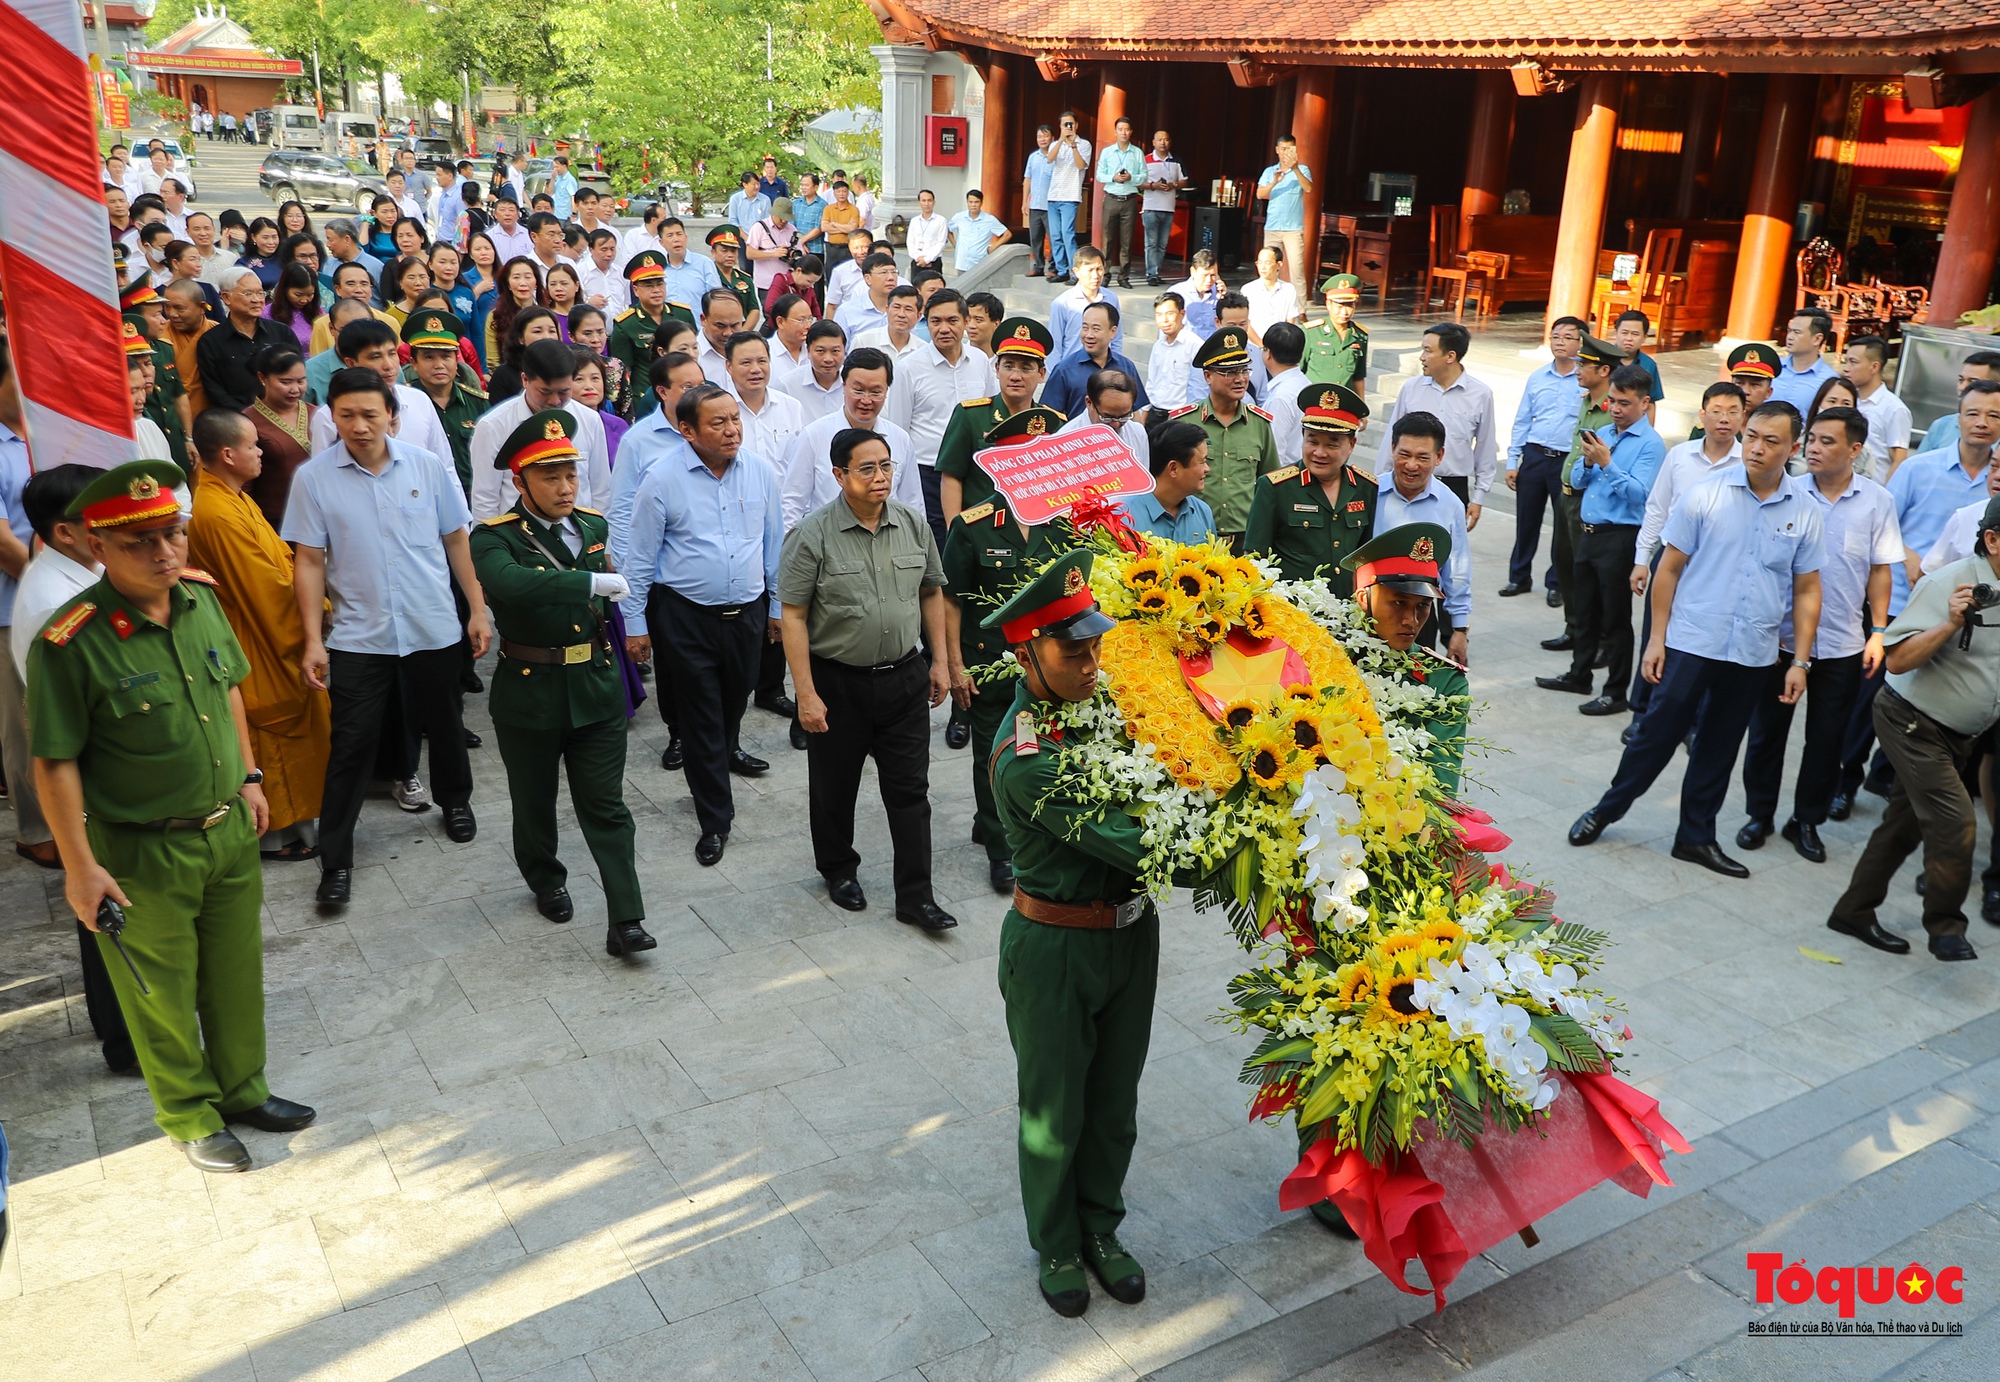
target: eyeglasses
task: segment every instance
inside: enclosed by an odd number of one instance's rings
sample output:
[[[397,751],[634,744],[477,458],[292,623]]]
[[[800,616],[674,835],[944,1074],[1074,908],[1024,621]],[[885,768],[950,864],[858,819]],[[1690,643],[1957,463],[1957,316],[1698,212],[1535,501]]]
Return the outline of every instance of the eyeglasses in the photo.
[[[1230,368],[1213,367],[1209,368],[1204,372],[1226,380],[1230,379],[1247,378],[1251,372],[1247,366]]]
[[[1097,415],[1097,422],[1115,429],[1122,426],[1131,420],[1132,415],[1130,411],[1120,414],[1115,414],[1099,411]]]
[[[894,461],[883,461],[878,463],[864,463],[854,466],[841,468],[844,472],[866,480],[893,475]]]

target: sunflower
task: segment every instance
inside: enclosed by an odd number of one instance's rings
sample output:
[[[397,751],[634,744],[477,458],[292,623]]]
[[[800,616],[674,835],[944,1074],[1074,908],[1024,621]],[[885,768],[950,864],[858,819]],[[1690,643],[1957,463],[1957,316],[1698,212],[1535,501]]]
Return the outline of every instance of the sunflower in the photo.
[[[1422,937],[1407,933],[1400,933],[1389,937],[1381,941],[1376,948],[1377,954],[1383,962],[1392,966],[1396,963],[1399,956],[1418,950],[1422,944]]]
[[[1125,585],[1134,590],[1143,590],[1159,585],[1165,577],[1165,563],[1159,558],[1151,555],[1134,560],[1126,569],[1123,579]]]
[[[1317,715],[1313,710],[1302,709],[1292,712],[1289,724],[1295,748],[1313,758],[1315,762],[1323,761],[1325,757],[1323,738]]]
[[[1288,725],[1261,719],[1238,733],[1236,744],[1245,772],[1254,784],[1266,791],[1276,792],[1295,780],[1299,773],[1295,772]]]
[[[1255,700],[1243,698],[1232,702],[1226,707],[1221,718],[1223,723],[1233,730],[1241,731],[1261,714],[1262,708]]]
[[[1404,1025],[1425,1019],[1429,1014],[1415,1005],[1414,992],[1417,976],[1398,974],[1389,977],[1382,983],[1369,1014],[1370,1019]]]
[[[1440,943],[1447,947],[1454,945],[1465,936],[1465,931],[1454,922],[1447,920],[1437,920],[1427,923],[1421,927],[1418,933],[1425,941]]]
[[[1241,613],[1241,623],[1248,634],[1261,640],[1270,636],[1270,628],[1264,613],[1264,601],[1260,599],[1253,599],[1246,604]]]
[[[1367,1003],[1376,995],[1379,984],[1376,974],[1365,962],[1348,965],[1340,976],[1336,995],[1340,1004],[1357,1006]]]
[[[1197,637],[1210,644],[1220,642],[1227,634],[1228,626],[1218,617],[1212,615],[1198,621],[1193,628]]]
[[[1210,578],[1205,568],[1196,562],[1184,561],[1175,567],[1171,579],[1172,587],[1189,602],[1200,601],[1208,594],[1210,587]]]
[[[1156,584],[1142,589],[1137,602],[1137,608],[1140,613],[1150,615],[1164,615],[1170,607],[1171,602],[1167,591]]]

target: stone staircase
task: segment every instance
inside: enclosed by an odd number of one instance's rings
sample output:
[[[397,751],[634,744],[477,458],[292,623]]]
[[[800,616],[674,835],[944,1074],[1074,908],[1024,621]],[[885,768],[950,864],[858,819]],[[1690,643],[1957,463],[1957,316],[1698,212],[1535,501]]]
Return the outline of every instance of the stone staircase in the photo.
[[[1486,1379],[1705,1382],[1709,1379],[1994,1379],[2000,1372],[2000,1069],[2000,1014],[1992,1014],[1697,1140],[1693,1156],[1666,1158],[1677,1185],[1642,1200],[1605,1185],[1537,1225],[1542,1243],[1531,1250],[1513,1238],[1468,1263],[1441,1314],[1374,1274],[1150,1374],[1158,1382],[1276,1382],[1280,1379]],[[1838,1319],[1833,1304],[1759,1304],[1745,1255],[1759,1251],[1821,1266],[1961,1267],[1966,1281],[1962,1305],[1857,1304],[1854,1325],[1881,1320],[1919,1328],[1932,1320],[1962,1326],[1963,1335],[1771,1336],[1770,1330]]]

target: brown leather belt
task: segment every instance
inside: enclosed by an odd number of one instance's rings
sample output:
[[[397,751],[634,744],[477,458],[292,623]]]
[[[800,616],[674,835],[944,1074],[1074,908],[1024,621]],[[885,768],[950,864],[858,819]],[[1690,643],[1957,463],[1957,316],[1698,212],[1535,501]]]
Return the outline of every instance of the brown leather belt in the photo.
[[[517,643],[503,637],[499,640],[501,654],[513,660],[542,665],[559,665],[589,663],[598,650],[607,646],[602,640],[594,639],[588,642],[560,647],[539,647]]]
[[[1142,893],[1118,903],[1095,901],[1085,904],[1056,903],[1033,897],[1016,886],[1013,898],[1014,909],[1026,918],[1046,925],[1080,929],[1120,929],[1137,921],[1145,914],[1148,898]]]

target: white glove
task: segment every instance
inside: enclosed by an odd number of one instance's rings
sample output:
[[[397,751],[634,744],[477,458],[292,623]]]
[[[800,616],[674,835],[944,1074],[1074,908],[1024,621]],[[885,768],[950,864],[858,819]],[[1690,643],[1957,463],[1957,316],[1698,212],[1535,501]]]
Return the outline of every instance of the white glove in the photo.
[[[629,583],[621,573],[593,573],[591,581],[591,596],[602,596],[621,601],[629,597],[631,593]]]

